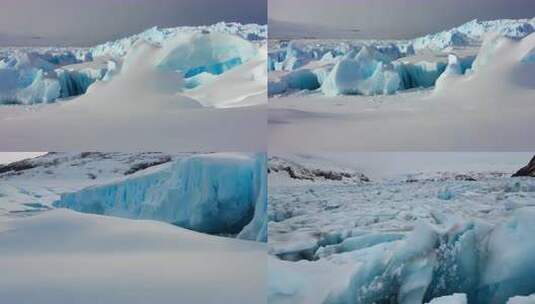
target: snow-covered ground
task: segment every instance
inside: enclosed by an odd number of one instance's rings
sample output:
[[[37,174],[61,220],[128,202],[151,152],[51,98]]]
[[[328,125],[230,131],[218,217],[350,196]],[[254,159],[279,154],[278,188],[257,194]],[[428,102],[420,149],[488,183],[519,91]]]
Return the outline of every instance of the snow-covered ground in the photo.
[[[535,220],[535,178],[510,176],[528,162],[533,155],[526,153],[382,153],[373,160],[371,153],[340,153],[272,156],[269,162],[269,189],[268,232],[269,256],[268,303],[400,303],[406,304],[429,303],[505,303],[514,296],[526,296],[535,293],[535,281],[532,276],[533,271],[535,243],[532,237]]]
[[[523,20],[472,21],[450,30],[406,41],[356,40],[276,40],[271,43],[268,57],[269,79],[268,83],[269,105],[269,146],[272,151],[301,151],[424,150],[528,150],[534,147],[532,142],[526,140],[533,125],[530,118],[535,112],[534,76],[535,19]]]
[[[31,151],[40,150],[94,150],[207,151],[219,150],[265,151],[266,119],[266,82],[267,26],[253,24],[220,23],[210,26],[167,28],[153,28],[136,35],[90,48],[53,48],[9,47],[0,49],[0,135],[4,139],[0,145],[5,150]]]
[[[7,303],[166,303],[175,301],[187,303],[266,303],[266,267],[266,218],[267,201],[266,190],[265,157],[260,154],[226,153],[205,154],[115,153],[86,152],[82,153],[51,153],[31,159],[0,166],[0,267],[7,275],[0,277],[0,298]]]

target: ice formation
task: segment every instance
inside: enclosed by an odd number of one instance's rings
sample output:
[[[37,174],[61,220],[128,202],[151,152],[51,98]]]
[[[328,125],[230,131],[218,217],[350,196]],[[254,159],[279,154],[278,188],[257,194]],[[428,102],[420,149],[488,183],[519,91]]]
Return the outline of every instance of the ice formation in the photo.
[[[378,94],[391,94],[398,90],[401,82],[399,75],[395,72],[393,67],[380,53],[369,47],[362,47],[358,53],[352,52],[344,56],[334,67],[323,83],[321,88],[323,93],[328,96],[347,94],[373,95]]]
[[[535,290],[535,282],[530,278],[535,260],[531,254],[535,248],[535,244],[530,236],[535,232],[531,224],[535,219],[535,208],[526,208],[517,211],[508,221],[495,227],[475,222],[454,222],[438,227],[432,227],[426,224],[416,225],[413,231],[402,240],[378,237],[364,246],[355,246],[344,255],[331,258],[334,263],[348,263],[356,266],[347,283],[338,290],[331,291],[321,303],[380,303],[384,302],[407,303],[467,303],[465,302],[447,302],[445,298],[440,300],[434,299],[454,293],[466,293],[469,303],[483,304],[488,303],[504,303],[510,298],[519,294],[529,294]],[[280,290],[271,290],[273,296],[290,299],[297,294],[291,293],[286,295]],[[272,280],[284,280],[284,272],[271,273]],[[301,263],[301,271],[305,272],[313,267],[314,263]],[[512,243],[516,246],[503,246]]]
[[[276,41],[269,52],[268,63],[270,73],[268,94],[272,96],[301,90],[316,91],[321,88],[322,93],[329,96],[353,94],[366,95],[378,95],[391,94],[407,89],[433,87],[442,74],[447,71],[443,78],[462,74],[471,69],[474,61],[474,68],[488,61],[483,50],[493,53],[487,45],[491,42],[483,43],[476,60],[475,51],[487,36],[494,35],[505,38],[495,38],[502,40],[519,40],[528,36],[535,30],[535,19],[505,20],[484,21],[474,20],[455,28],[406,41],[315,41],[309,42],[305,40]],[[520,59],[524,62],[532,62],[533,52],[528,52]],[[448,60],[448,54],[457,58],[454,68],[451,56]],[[357,53],[364,53],[360,58],[356,58]],[[497,43],[491,43],[497,47]]]
[[[531,254],[535,248],[535,241],[529,236],[534,233],[535,209],[532,205],[535,191],[535,180],[528,177],[510,178],[510,173],[520,165],[507,165],[507,172],[480,171],[471,173],[439,172],[432,171],[406,175],[390,175],[375,181],[357,182],[316,179],[292,178],[287,175],[301,176],[304,167],[309,171],[318,163],[334,171],[334,167],[309,155],[305,157],[294,156],[299,165],[287,162],[270,163],[269,247],[269,280],[268,298],[270,303],[364,303],[399,303],[403,304],[426,303],[466,303],[483,304],[516,301],[535,292],[535,282],[530,275],[535,269],[535,257]],[[344,166],[340,159],[336,166]]]
[[[219,75],[258,56],[258,49],[264,44],[267,35],[265,26],[252,24],[244,25],[236,23],[219,23],[211,26],[183,27],[163,29],[155,27],[136,35],[90,48],[62,48],[58,49],[28,48],[8,48],[0,49],[0,104],[26,104],[54,102],[59,99],[84,94],[95,81],[110,81],[113,75],[120,73],[121,63],[127,54],[144,42],[162,47],[164,57],[148,59],[154,60],[153,64],[162,70],[179,72],[186,78],[192,78],[185,87],[190,89],[209,82],[213,75]]]
[[[209,154],[183,158],[168,166],[159,170],[130,177],[113,183],[91,187],[76,192],[63,194],[60,200],[53,204],[57,207],[66,207],[82,212],[140,219],[152,219],[171,223],[186,228],[202,232],[221,234],[238,234],[242,238],[266,241],[265,214],[267,205],[265,173],[265,157],[261,155]]]

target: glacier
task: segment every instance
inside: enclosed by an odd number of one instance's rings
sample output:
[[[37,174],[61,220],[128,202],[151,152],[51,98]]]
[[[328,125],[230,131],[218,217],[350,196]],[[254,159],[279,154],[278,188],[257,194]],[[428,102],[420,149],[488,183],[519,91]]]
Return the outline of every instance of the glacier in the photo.
[[[221,22],[210,26],[166,28],[154,27],[136,35],[88,48],[42,48],[14,47],[0,48],[0,104],[24,104],[47,103],[84,94],[91,85],[98,81],[110,81],[114,74],[120,73],[121,63],[129,52],[142,41],[168,49],[164,58],[155,58],[154,66],[166,71],[179,71],[188,79],[204,73],[211,75],[219,75],[258,56],[258,47],[264,43],[267,36],[267,27],[259,25]],[[204,76],[190,81],[185,88],[190,89],[209,82]]]
[[[0,152],[0,268],[10,276],[0,276],[0,294],[4,303],[67,303],[75,299],[79,303],[94,303],[95,299],[107,303],[181,302],[186,303],[265,303],[266,269],[266,244],[258,241],[265,240],[267,229],[264,223],[267,197],[265,186],[265,153],[213,153],[209,154],[142,152],[133,153],[115,152],[55,152],[18,155]],[[147,190],[145,197],[164,200],[178,195],[182,199],[189,199],[191,204],[176,204],[181,207],[190,207],[201,217],[222,215],[219,225],[234,228],[235,213],[254,208],[254,214],[247,214],[243,231],[211,235],[190,230],[155,219],[136,219],[79,212],[72,209],[54,207],[54,202],[60,201],[70,193],[88,193],[100,188],[108,190],[107,195],[120,188],[126,183],[124,196],[133,201],[142,190]],[[128,204],[117,195],[117,211]],[[9,163],[14,155],[17,159],[33,157]],[[170,181],[174,175],[182,181]],[[159,195],[156,183],[160,183],[161,189]],[[40,290],[36,294],[27,290]],[[198,208],[208,208],[202,213]],[[174,185],[177,189],[165,189]],[[155,185],[149,190],[147,184]]]
[[[265,166],[265,156],[260,154],[251,156],[236,154],[208,154],[206,155],[196,155],[180,159],[162,169],[107,184],[91,187],[74,192],[62,194],[61,199],[52,204],[56,207],[63,207],[82,212],[138,219],[151,219],[171,223],[178,226],[202,232],[216,234],[234,234],[240,238],[267,241],[267,231],[265,217],[267,205]]]
[[[516,211],[507,222],[493,227],[484,224],[465,222],[453,222],[451,226],[436,228],[424,225],[417,225],[414,229],[402,242],[385,242],[353,253],[348,259],[353,259],[355,263],[362,263],[352,276],[349,283],[343,291],[330,294],[324,303],[375,303],[383,301],[398,301],[395,303],[421,303],[456,292],[466,293],[469,303],[481,304],[486,303],[504,303],[510,298],[516,295],[528,294],[535,290],[535,283],[532,278],[534,259],[531,253],[535,248],[535,244],[529,236],[535,232],[531,224],[535,219],[535,208],[524,208]],[[515,246],[503,246],[513,242]]]
[[[49,51],[42,53],[31,50],[15,50],[0,60],[0,78],[2,82],[0,89],[0,104],[22,104],[45,103],[53,102],[58,99],[84,94],[90,85],[96,81],[102,80],[108,71],[106,67],[98,66],[86,66],[75,70],[71,67],[84,66],[74,53],[63,51]]]
[[[455,28],[409,40],[386,41],[366,40],[344,40],[338,41],[308,40],[275,41],[271,47],[268,56],[268,66],[270,71],[268,92],[270,96],[290,94],[295,91],[319,91],[327,96],[344,95],[387,95],[411,89],[433,87],[448,65],[448,55],[457,56],[462,74],[471,70],[479,47],[485,48],[485,41],[489,40],[488,36],[492,34],[510,39],[519,40],[530,35],[535,30],[535,18],[514,20],[507,19],[487,21],[473,20]],[[360,52],[367,52],[369,60],[356,62],[354,56]],[[529,62],[531,57],[527,54],[522,61]],[[485,56],[479,52],[478,57]],[[481,57],[478,61],[484,61]]]
[[[322,154],[276,156],[269,160],[269,260],[268,303],[349,303],[396,303],[407,304],[424,303],[501,304],[521,302],[535,292],[535,280],[530,276],[533,272],[535,243],[530,236],[534,233],[535,209],[533,205],[535,179],[527,177],[510,177],[532,154],[498,153],[474,153],[460,157],[452,153],[429,156],[406,153],[386,153],[375,160],[372,152],[368,157],[370,163],[354,161],[347,154],[340,153],[329,158]],[[362,169],[369,178],[354,180],[349,179],[308,178],[300,172],[314,172],[318,170],[336,173]],[[443,159],[442,163],[430,165],[432,159]],[[362,170],[347,176],[357,176]],[[448,161],[449,157],[456,159],[453,163]]]

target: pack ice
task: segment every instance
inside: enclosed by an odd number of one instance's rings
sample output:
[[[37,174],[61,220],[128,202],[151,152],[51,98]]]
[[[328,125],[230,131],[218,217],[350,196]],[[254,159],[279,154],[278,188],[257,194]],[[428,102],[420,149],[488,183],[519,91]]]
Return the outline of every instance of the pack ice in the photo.
[[[452,166],[445,171],[429,170],[417,173],[390,173],[374,179],[356,178],[359,174],[350,163],[331,161],[309,155],[305,157],[291,156],[291,160],[270,159],[269,252],[268,303],[401,303],[405,304],[428,303],[483,304],[530,303],[530,295],[535,293],[535,281],[532,277],[535,267],[533,232],[535,219],[534,197],[535,181],[528,177],[510,177],[523,162],[517,162],[516,169],[510,159],[516,155],[510,154],[503,159],[495,158],[491,165],[482,165],[475,171],[454,170]],[[330,174],[304,175],[300,172],[330,172]],[[477,160],[467,156],[466,166],[472,166]]]
[[[312,91],[318,90],[327,96],[344,95],[386,95],[409,89],[433,87],[440,76],[445,72],[449,63],[448,55],[457,56],[458,73],[463,74],[471,68],[478,48],[485,36],[489,33],[518,40],[530,35],[535,30],[535,19],[480,21],[476,19],[453,29],[405,41],[350,41],[308,40],[277,41],[271,46],[268,57],[269,79],[269,95],[290,94],[295,91],[307,90]]]
[[[158,46],[167,50],[155,58],[146,58],[155,68],[179,73],[187,79],[186,84],[175,83],[176,89],[191,89],[216,80],[218,76],[231,69],[251,61],[258,60],[265,52],[266,27],[253,24],[243,25],[235,23],[219,23],[211,26],[166,28],[155,27],[136,35],[89,48],[53,48],[9,47],[0,49],[0,104],[22,104],[49,103],[57,100],[84,94],[91,85],[98,81],[110,81],[113,75],[120,73],[123,60],[130,51],[141,46],[142,42]],[[259,68],[253,74],[260,78],[265,77]]]

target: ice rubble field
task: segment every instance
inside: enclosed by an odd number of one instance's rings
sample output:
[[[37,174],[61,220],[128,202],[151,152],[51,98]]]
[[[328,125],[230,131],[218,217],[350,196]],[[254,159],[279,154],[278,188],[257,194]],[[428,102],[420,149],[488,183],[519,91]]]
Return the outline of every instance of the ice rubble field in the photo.
[[[153,28],[136,35],[90,48],[0,48],[0,128],[4,146],[21,150],[84,150],[83,147],[125,150],[175,150],[179,144],[187,150],[220,150],[226,145],[231,150],[259,150],[266,145],[256,137],[265,131],[265,115],[264,111],[266,84],[267,27],[255,24],[220,23],[210,26],[167,28]],[[235,141],[221,140],[237,134]],[[138,136],[148,138],[138,142]]]
[[[0,296],[7,302],[57,303],[61,302],[94,303],[144,303],[148,301],[162,303],[176,301],[191,303],[236,302],[259,303],[265,301],[265,244],[237,239],[266,241],[266,191],[265,156],[257,154],[181,154],[170,155],[159,153],[58,153],[45,155],[27,162],[20,163],[0,175],[0,267],[11,274],[0,279]],[[177,226],[227,236],[219,237],[184,229]],[[27,293],[37,289],[40,293]],[[213,292],[205,293],[207,287]]]
[[[535,289],[533,277],[535,261],[532,253],[535,248],[533,239],[535,216],[535,181],[531,178],[510,178],[511,174],[524,165],[525,159],[521,159],[516,166],[501,166],[498,171],[492,171],[494,164],[477,171],[443,171],[397,174],[365,181],[361,178],[355,179],[352,166],[335,166],[333,162],[297,158],[284,165],[299,173],[304,168],[348,173],[347,177],[337,180],[317,177],[313,180],[290,178],[286,171],[274,171],[273,159],[269,165],[269,256],[268,303],[461,303],[480,304],[531,303]]]
[[[268,58],[269,77],[268,92],[271,98],[269,106],[270,144],[275,150],[289,149],[326,150],[357,148],[372,150],[404,147],[440,150],[468,147],[503,149],[513,145],[519,148],[532,148],[524,139],[531,125],[528,118],[535,112],[533,101],[535,84],[532,80],[534,75],[535,19],[520,20],[472,21],[453,29],[406,41],[296,40],[276,40],[271,43]],[[297,134],[302,139],[295,141]],[[318,137],[327,139],[318,142]],[[365,136],[371,132],[375,136]],[[497,134],[501,141],[496,141]]]

